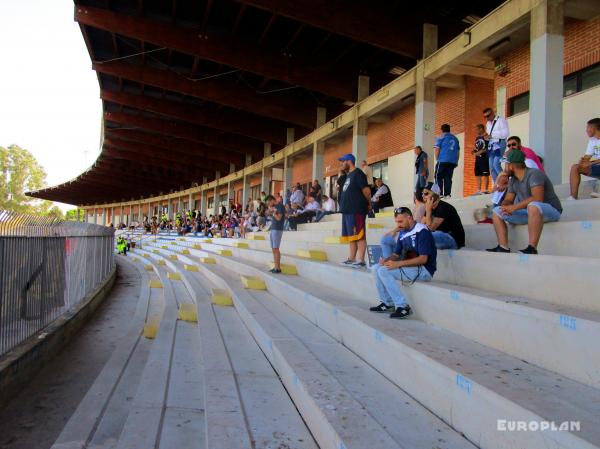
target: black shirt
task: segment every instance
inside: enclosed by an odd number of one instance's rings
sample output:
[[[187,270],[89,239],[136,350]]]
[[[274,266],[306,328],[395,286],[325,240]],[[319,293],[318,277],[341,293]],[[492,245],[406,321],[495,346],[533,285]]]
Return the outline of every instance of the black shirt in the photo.
[[[338,187],[338,192],[337,201],[340,202],[341,202],[342,190],[344,184],[347,176],[345,173],[338,177],[338,178],[336,182]]]
[[[464,247],[465,243],[465,234],[463,226],[459,216],[455,208],[450,204],[440,200],[437,207],[432,212],[432,218],[444,218],[443,222],[438,226],[437,230],[450,234],[456,242],[458,248]]]
[[[319,183],[315,186],[311,185],[309,192],[312,197],[315,198],[316,201],[320,203],[321,202],[322,190],[322,189]]]
[[[347,214],[367,214],[368,210],[368,202],[362,191],[364,188],[369,186],[368,184],[366,175],[359,169],[357,168],[347,174],[346,178],[341,190],[342,194],[340,205],[341,212]]]
[[[282,203],[276,203],[274,206],[275,212],[281,214],[281,219],[277,220],[275,216],[273,215],[270,229],[272,230],[279,231],[283,231],[284,227],[285,215],[285,208]]]

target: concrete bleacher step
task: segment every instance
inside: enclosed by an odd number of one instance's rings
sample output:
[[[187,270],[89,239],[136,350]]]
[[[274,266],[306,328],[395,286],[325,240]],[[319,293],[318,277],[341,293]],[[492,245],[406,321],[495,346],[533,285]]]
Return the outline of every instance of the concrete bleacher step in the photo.
[[[129,412],[130,402],[127,398],[134,396],[153,341],[142,338],[140,330],[144,325],[150,293],[148,276],[141,264],[123,258],[120,263],[135,263],[141,278],[141,285],[139,297],[128,331],[119,342],[114,351],[57,438],[51,449],[66,449],[101,448],[112,447],[116,443]]]
[[[198,447],[232,449],[258,447],[281,447],[318,449],[312,437],[273,370],[256,344],[241,324],[234,309],[217,306],[213,307],[210,300],[208,281],[197,271],[186,270],[185,266],[196,262],[190,257],[173,262],[168,257],[170,251],[177,251],[182,247],[175,245],[157,255],[165,260],[168,268],[181,275],[181,281],[169,281],[177,303],[192,301],[197,307],[198,324],[178,322],[178,326],[185,324],[194,326],[196,337],[181,348],[188,351],[197,359],[202,361],[198,377],[203,381],[197,394],[186,397],[187,382],[197,385],[199,381],[187,375],[188,367],[170,382],[170,387],[179,399],[172,405],[171,420],[167,421],[170,413],[166,413],[160,438],[168,437],[160,447]],[[196,396],[203,398],[189,403]],[[227,335],[221,331],[224,327],[228,329]],[[169,409],[169,395],[165,406]],[[186,356],[182,351],[182,364]],[[196,408],[201,401],[202,409]]]
[[[366,311],[366,302],[331,292],[331,284],[317,284],[302,276],[302,264],[298,263],[300,277],[263,274],[270,293],[337,339],[391,380],[482,447],[506,447],[507,439],[522,447],[598,447],[600,443],[600,391],[475,342],[463,337],[414,319],[397,322],[383,316]],[[567,420],[575,420],[581,422],[581,431],[568,433],[503,435],[496,430],[499,416],[511,420],[548,420],[560,423]],[[235,260],[222,258],[217,262],[236,271],[252,275],[261,272],[259,268]],[[349,270],[344,282],[335,282],[349,291],[359,291],[350,281],[357,272]],[[318,264],[319,268],[312,271],[322,273],[324,264]],[[390,360],[390,350],[398,355]],[[341,278],[328,276],[329,280]]]
[[[480,343],[600,389],[600,347],[596,343],[600,338],[600,311],[589,311],[570,306],[565,301],[558,305],[521,296],[517,297],[435,281],[430,283],[416,283],[406,290],[417,318],[461,335]],[[365,306],[374,305],[377,293],[374,287],[372,274],[364,270],[349,269],[330,264],[311,265],[297,259],[294,266],[299,267],[301,276],[323,283],[328,279],[341,279],[331,289],[344,291],[347,296],[360,300],[367,299]],[[265,265],[271,257],[268,253],[249,255],[248,251],[236,255],[237,260],[244,259]],[[566,294],[568,289],[562,288]]]
[[[287,390],[321,448],[357,448],[390,449],[402,447],[427,448],[433,447],[470,448],[474,446],[410,398],[333,339],[291,310],[281,305],[277,306],[277,314],[270,310],[272,303],[278,301],[267,291],[251,291],[244,289],[236,273],[218,265],[205,268],[207,274],[214,283],[231,291],[238,313],[277,371]],[[335,373],[336,362],[338,368],[349,369],[342,382]],[[300,328],[311,329],[301,340],[298,335],[303,333]],[[293,334],[287,326],[296,327],[297,335]]]

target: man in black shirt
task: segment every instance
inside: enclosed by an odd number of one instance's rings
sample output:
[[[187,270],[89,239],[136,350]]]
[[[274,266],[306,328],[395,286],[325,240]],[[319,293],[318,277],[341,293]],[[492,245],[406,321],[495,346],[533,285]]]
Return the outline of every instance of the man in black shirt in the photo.
[[[425,202],[426,212],[422,222],[432,231],[434,239],[437,249],[458,249],[464,247],[465,243],[465,234],[463,226],[459,216],[455,208],[450,204],[441,200],[438,192],[429,184],[423,191],[423,197]]]
[[[281,269],[280,262],[281,258],[280,251],[280,246],[283,233],[285,218],[285,208],[281,202],[277,202],[274,196],[268,195],[265,199],[270,213],[272,217],[271,225],[269,235],[274,261],[274,267],[270,271],[273,273],[281,273]]]
[[[349,243],[349,258],[341,264],[357,268],[362,268],[366,267],[365,259],[366,245],[366,233],[365,228],[366,217],[371,207],[371,191],[365,174],[355,166],[355,157],[351,154],[347,154],[338,159],[343,163],[344,169],[347,172],[346,179],[342,187],[341,194],[340,209],[342,213],[342,240]]]

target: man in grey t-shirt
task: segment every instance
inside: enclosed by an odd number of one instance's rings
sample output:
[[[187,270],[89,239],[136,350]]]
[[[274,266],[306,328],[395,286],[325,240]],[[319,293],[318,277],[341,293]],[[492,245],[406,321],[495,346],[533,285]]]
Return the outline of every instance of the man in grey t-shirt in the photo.
[[[273,267],[270,271],[273,273],[281,273],[281,264],[280,246],[283,233],[285,218],[285,208],[281,202],[278,202],[274,196],[268,195],[266,198],[266,203],[272,216],[272,222],[269,234],[272,251],[274,260]]]
[[[510,252],[508,245],[508,234],[507,223],[518,225],[528,224],[529,234],[529,243],[527,247],[519,252],[526,254],[537,254],[537,248],[544,223],[559,220],[562,212],[562,207],[560,201],[556,195],[552,184],[548,177],[538,169],[527,168],[525,164],[525,153],[515,148],[510,150],[507,156],[507,165],[505,170],[510,177],[507,193],[502,203],[498,207],[494,208],[493,221],[498,241],[498,245],[494,248],[486,250],[492,252]]]

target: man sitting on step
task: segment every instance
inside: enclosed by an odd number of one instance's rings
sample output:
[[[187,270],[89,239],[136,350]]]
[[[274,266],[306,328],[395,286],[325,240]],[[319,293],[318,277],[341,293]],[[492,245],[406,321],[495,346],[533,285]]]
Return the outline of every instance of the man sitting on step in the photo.
[[[425,224],[432,233],[437,249],[458,249],[464,247],[465,243],[465,232],[460,218],[454,206],[440,199],[439,188],[431,183],[423,190],[422,194],[425,204],[425,215],[421,222]]]
[[[600,118],[593,118],[587,122],[586,130],[589,140],[585,154],[578,163],[573,165],[570,172],[570,186],[571,194],[566,200],[578,200],[578,193],[582,175],[600,179]],[[591,197],[600,197],[600,193],[592,192]]]
[[[562,211],[562,207],[549,178],[539,170],[526,167],[525,162],[525,154],[518,149],[514,148],[507,155],[507,164],[505,170],[510,178],[507,192],[502,204],[493,210],[493,221],[498,243],[496,247],[486,251],[506,253],[510,252],[508,245],[508,234],[507,223],[518,225],[528,224],[529,242],[527,247],[519,252],[526,254],[537,254],[537,247],[543,227],[544,222],[559,221]]]
[[[411,308],[407,303],[404,295],[401,286],[410,285],[417,281],[430,281],[436,270],[437,249],[431,231],[424,225],[415,221],[409,208],[401,207],[394,211],[396,225],[400,232],[400,236],[393,254],[388,257],[379,259],[379,263],[371,268],[375,281],[381,303],[377,306],[369,308],[374,312],[392,312],[390,318],[405,318],[411,314]],[[401,281],[401,285],[397,281]]]

